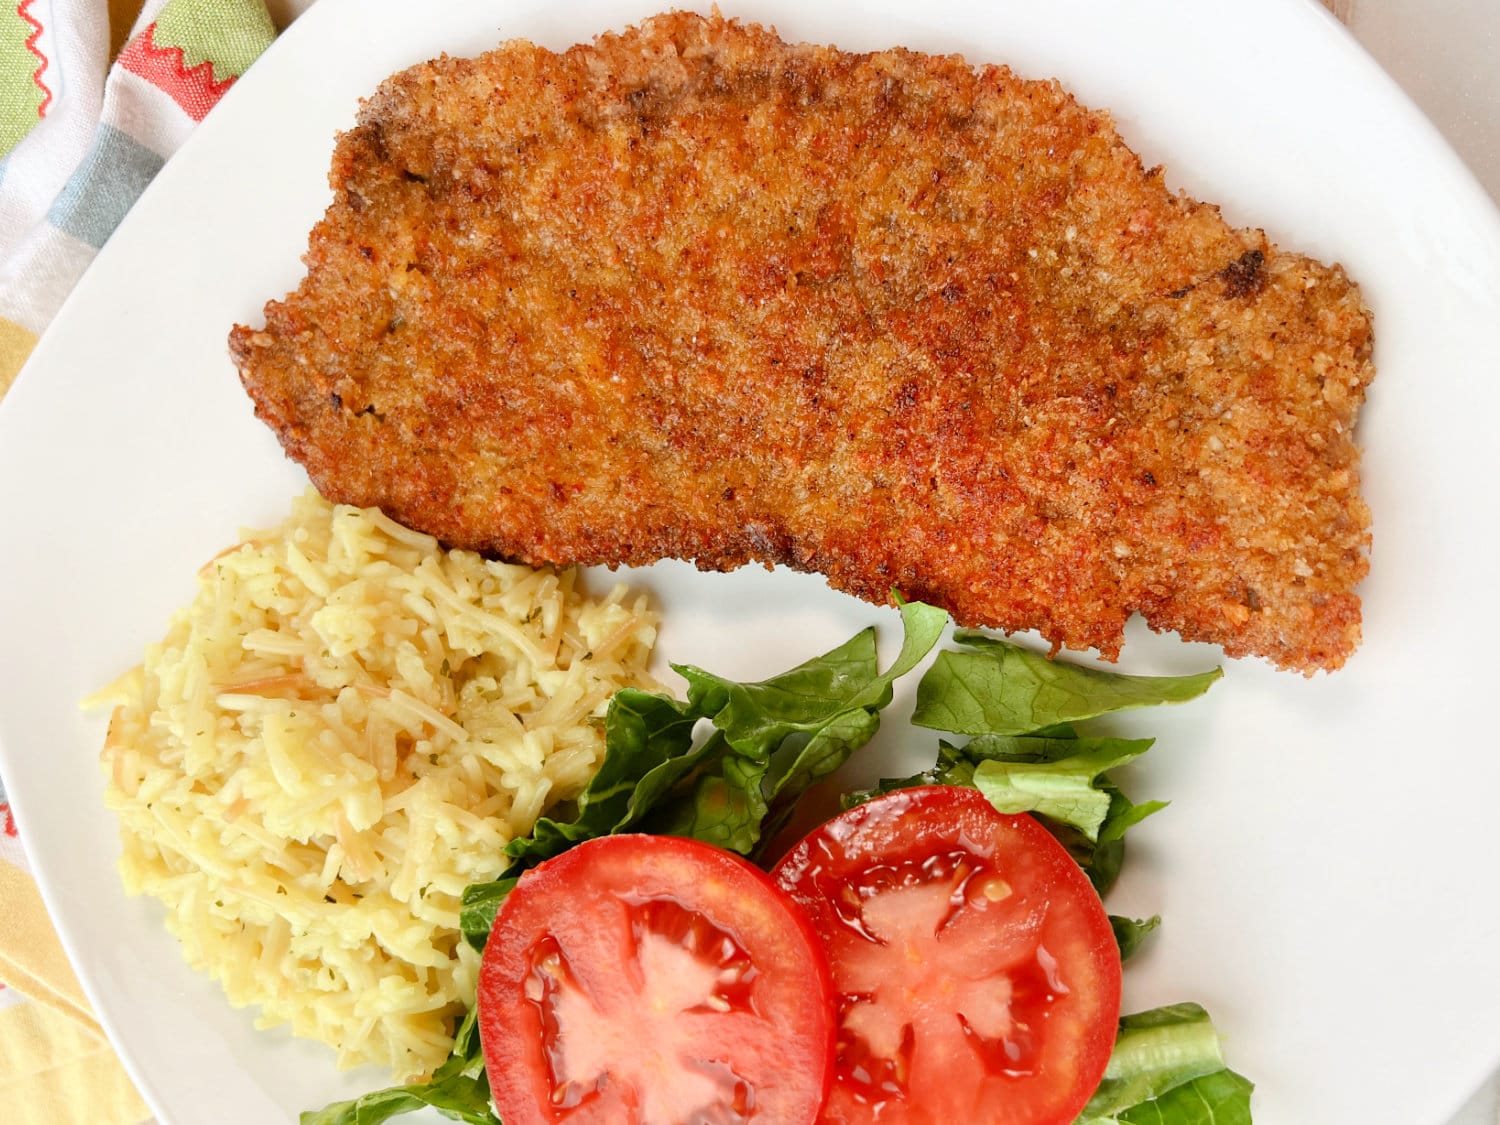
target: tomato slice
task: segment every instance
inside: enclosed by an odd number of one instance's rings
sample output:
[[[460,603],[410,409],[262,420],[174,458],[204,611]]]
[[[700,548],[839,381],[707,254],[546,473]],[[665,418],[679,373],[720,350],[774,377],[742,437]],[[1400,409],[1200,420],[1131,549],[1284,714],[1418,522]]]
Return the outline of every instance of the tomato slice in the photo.
[[[736,856],[701,842],[671,837],[619,835],[586,842],[526,873],[504,901],[486,945],[478,981],[478,1025],[495,1107],[506,1125],[597,1122],[612,1125],[789,1125],[815,1122],[833,1075],[835,1000],[826,958],[809,920],[766,875]]]
[[[1031,817],[999,814],[976,789],[936,786],[900,790],[856,807],[814,830],[786,855],[772,874],[808,912],[826,944],[838,998],[838,1058],[834,1085],[821,1120],[838,1125],[979,1122],[1013,1125],[1069,1125],[1097,1088],[1112,1049],[1120,1006],[1121,962],[1106,912],[1087,878],[1061,845]]]

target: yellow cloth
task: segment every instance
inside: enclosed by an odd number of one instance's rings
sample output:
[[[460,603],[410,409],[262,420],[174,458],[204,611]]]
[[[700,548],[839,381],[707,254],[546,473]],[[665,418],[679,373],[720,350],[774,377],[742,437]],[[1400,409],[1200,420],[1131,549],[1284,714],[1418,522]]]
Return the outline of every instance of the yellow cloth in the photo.
[[[37,341],[36,335],[20,325],[0,316],[0,398],[3,398]]]
[[[7,1125],[136,1125],[150,1116],[99,1028],[50,923],[42,901],[29,874],[0,859],[0,982],[23,993],[29,1001],[0,1008],[0,1104]]]

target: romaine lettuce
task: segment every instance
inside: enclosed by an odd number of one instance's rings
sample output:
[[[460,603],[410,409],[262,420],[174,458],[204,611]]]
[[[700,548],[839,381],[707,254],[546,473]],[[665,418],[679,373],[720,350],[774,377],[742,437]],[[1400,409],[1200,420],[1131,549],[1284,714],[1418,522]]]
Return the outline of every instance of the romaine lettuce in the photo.
[[[1218,1036],[1206,1011],[1196,1004],[1178,1004],[1121,1018],[1115,1046],[1102,1083],[1075,1125],[1250,1125],[1251,1083],[1225,1066]]]

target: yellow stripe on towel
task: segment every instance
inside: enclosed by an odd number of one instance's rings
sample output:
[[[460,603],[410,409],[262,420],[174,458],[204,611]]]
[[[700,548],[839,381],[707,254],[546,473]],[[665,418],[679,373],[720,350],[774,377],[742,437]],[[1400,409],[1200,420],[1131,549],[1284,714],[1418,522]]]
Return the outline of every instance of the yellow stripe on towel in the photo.
[[[0,965],[0,981],[24,994],[29,1002],[3,1007],[0,1014],[0,1113],[7,1125],[136,1125],[150,1116],[98,1026],[53,929],[37,888],[27,873],[0,860]]]
[[[82,1024],[41,1003],[23,1003],[0,1010],[0,1102],[7,1125],[137,1125],[151,1116],[106,1041]]]
[[[0,399],[4,396],[36,344],[38,336],[21,326],[0,316]]]

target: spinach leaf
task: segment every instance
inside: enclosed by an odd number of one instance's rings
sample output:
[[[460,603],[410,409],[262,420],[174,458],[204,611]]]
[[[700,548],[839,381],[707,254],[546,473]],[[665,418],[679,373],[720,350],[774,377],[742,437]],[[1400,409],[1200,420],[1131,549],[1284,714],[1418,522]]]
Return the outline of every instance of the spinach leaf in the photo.
[[[904,632],[902,647],[890,669],[880,673],[873,629],[866,629],[833,650],[762,682],[739,683],[692,666],[673,666],[689,682],[687,702],[636,690],[622,690],[612,699],[605,721],[606,754],[599,772],[578,800],[576,814],[569,820],[540,818],[529,837],[512,841],[505,851],[512,861],[496,880],[466,888],[462,899],[461,928],[470,944],[482,949],[501,903],[524,870],[589,838],[635,830],[692,837],[747,855],[785,823],[801,793],[841,765],[877,732],[880,712],[892,699],[894,681],[914,668],[936,643],[947,623],[946,612],[920,603],[906,603],[900,609]],[[714,733],[696,741],[694,727],[707,719]]]
[[[460,927],[469,944],[482,949],[501,903],[525,870],[585,840],[634,828],[657,800],[692,770],[712,746],[693,747],[693,729],[698,717],[685,705],[664,696],[633,689],[622,689],[612,697],[605,718],[606,755],[598,771],[576,802],[576,812],[571,821],[540,817],[529,836],[513,839],[505,850],[511,862],[496,880],[466,887],[461,899]]]
[[[840,715],[859,710],[879,711],[891,701],[894,681],[911,670],[935,645],[947,621],[946,612],[920,603],[905,603],[900,610],[904,632],[903,645],[894,663],[884,674],[878,671],[874,628],[865,629],[844,644],[789,671],[757,683],[736,683],[689,665],[673,666],[689,683],[689,705],[696,714],[708,716],[736,751],[751,758],[796,733],[815,733]]]
[[[949,785],[972,788],[974,763],[965,757],[961,748],[940,741],[937,759],[933,767],[920,773],[899,778],[882,778],[874,788],[863,790],[851,790],[841,796],[841,805],[846,810],[885,794],[901,789],[929,785]]]
[[[1161,920],[1159,914],[1143,920],[1111,915],[1109,919],[1119,950],[1122,962],[1127,961],[1136,953],[1147,938],[1160,926]]]
[[[900,610],[904,631],[903,646],[889,670],[879,672],[873,629],[866,629],[837,649],[763,682],[739,684],[692,666],[673,666],[689,683],[689,708],[709,718],[727,745],[718,767],[699,776],[691,801],[666,808],[653,825],[656,830],[703,839],[742,854],[751,854],[762,840],[769,839],[788,819],[796,800],[807,788],[839,767],[878,731],[880,710],[891,702],[894,681],[914,668],[936,643],[948,620],[945,612],[920,603],[905,603]]]
[[[477,949],[483,949],[501,904],[518,882],[521,875],[509,874],[488,882],[468,885],[461,895],[460,918],[460,930],[467,941]],[[509,872],[516,869],[517,864],[513,862],[505,871]]]
[[[1116,1042],[1102,1083],[1074,1125],[1249,1125],[1251,1084],[1225,1067],[1217,1034],[1205,1009],[1195,1004],[1180,1004],[1122,1017]]]
[[[729,756],[719,772],[700,775],[691,800],[668,804],[662,816],[650,825],[652,831],[701,839],[742,854],[753,854],[759,844],[772,838],[790,817],[797,797],[818,780],[837,769],[857,749],[871,739],[879,728],[878,713],[859,709],[836,714],[806,740],[800,751],[790,747],[761,754]]]
[[[568,823],[541,817],[530,835],[510,842],[505,853],[523,866],[522,871],[585,840],[634,828],[655,802],[692,769],[711,747],[693,748],[693,730],[698,717],[689,707],[667,697],[634,689],[623,689],[612,696],[605,719],[606,754],[598,772],[578,799],[576,816]]]
[[[378,1125],[393,1117],[430,1107],[450,1119],[475,1125],[502,1125],[491,1109],[489,1086],[483,1067],[483,1057],[477,1027],[477,1012],[472,1008],[457,1031],[450,1057],[434,1073],[429,1081],[375,1091],[352,1100],[330,1104],[322,1109],[300,1113],[300,1125]]]
[[[1148,677],[1113,673],[1052,660],[1004,640],[968,630],[955,633],[954,640],[972,651],[944,650],[919,685],[914,724],[964,734],[1018,735],[1037,732],[1046,727],[1089,719],[1106,713],[1169,702],[1181,702],[1200,696],[1223,672],[1219,669],[1186,677]]]

